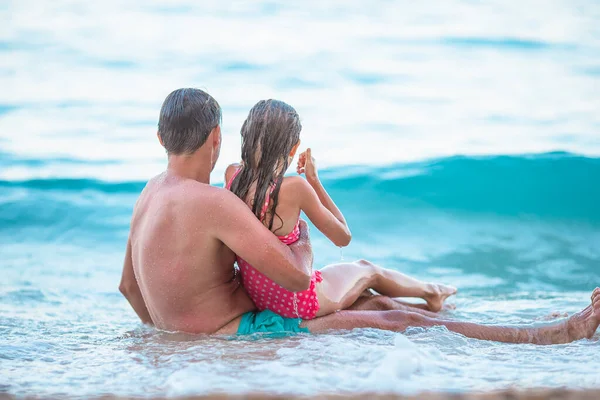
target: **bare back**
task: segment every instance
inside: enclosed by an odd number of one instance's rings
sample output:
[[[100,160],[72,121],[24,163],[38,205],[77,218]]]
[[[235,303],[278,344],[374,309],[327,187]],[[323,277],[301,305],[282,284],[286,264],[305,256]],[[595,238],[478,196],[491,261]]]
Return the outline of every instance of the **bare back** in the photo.
[[[131,225],[131,252],[134,273],[149,313],[156,327],[167,330],[178,330],[196,333],[214,333],[245,312],[253,310],[254,306],[242,287],[234,270],[234,253],[214,235],[214,224],[220,223],[209,210],[203,208],[218,188],[192,180],[162,174],[150,180],[136,204]]]

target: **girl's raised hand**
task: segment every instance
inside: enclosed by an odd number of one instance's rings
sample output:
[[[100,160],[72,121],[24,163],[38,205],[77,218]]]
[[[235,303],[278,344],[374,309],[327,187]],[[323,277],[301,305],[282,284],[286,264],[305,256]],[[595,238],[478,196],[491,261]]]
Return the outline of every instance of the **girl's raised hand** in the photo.
[[[306,151],[301,153],[298,160],[297,167],[297,173],[302,174],[304,173],[309,181],[318,179],[318,173],[315,159],[312,156],[311,150],[309,147]]]

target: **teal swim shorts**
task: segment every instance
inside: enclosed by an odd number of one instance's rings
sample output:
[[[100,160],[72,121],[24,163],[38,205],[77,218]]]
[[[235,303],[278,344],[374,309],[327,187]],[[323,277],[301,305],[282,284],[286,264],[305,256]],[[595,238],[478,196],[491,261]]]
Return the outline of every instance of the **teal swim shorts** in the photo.
[[[237,333],[239,335],[248,335],[256,333],[266,333],[286,336],[301,333],[310,333],[308,329],[299,326],[303,319],[295,318],[285,318],[269,310],[262,311],[250,312],[243,314]]]

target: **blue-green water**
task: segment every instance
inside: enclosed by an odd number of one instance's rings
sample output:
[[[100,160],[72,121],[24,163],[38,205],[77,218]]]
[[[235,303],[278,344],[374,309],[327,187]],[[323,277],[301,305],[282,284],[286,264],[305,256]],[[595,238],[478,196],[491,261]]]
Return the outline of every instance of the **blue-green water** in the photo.
[[[2,389],[11,393],[80,394],[189,394],[223,390],[232,392],[265,390],[274,392],[309,393],[333,390],[390,390],[402,392],[425,389],[456,390],[501,388],[509,385],[540,386],[599,387],[599,339],[546,348],[524,345],[514,346],[470,340],[442,329],[410,330],[405,336],[368,329],[328,336],[237,343],[216,339],[196,338],[160,333],[142,327],[116,289],[132,206],[144,183],[57,179],[1,182],[0,235],[3,279],[0,294],[0,354]],[[600,189],[589,183],[600,176],[600,159],[558,153],[515,157],[458,157],[378,168],[361,167],[324,170],[324,182],[343,210],[354,232],[353,244],[343,252],[346,259],[363,257],[419,277],[451,283],[460,288],[460,295],[454,301],[458,309],[446,316],[488,323],[528,323],[557,311],[574,312],[586,305],[590,289],[600,281],[600,211]],[[339,260],[339,250],[313,230],[316,267]]]
[[[509,345],[471,340],[439,328],[413,329],[401,334],[367,329],[292,339],[237,341],[163,333],[142,326],[117,290],[132,207],[146,180],[165,166],[165,156],[154,135],[161,100],[179,86],[204,86],[224,107],[224,144],[213,182],[218,183],[225,165],[239,158],[239,128],[249,108],[260,98],[276,97],[295,105],[303,119],[302,145],[313,147],[325,185],[345,214],[354,236],[343,259],[363,258],[426,279],[457,285],[456,310],[445,312],[444,317],[494,324],[543,323],[552,312],[576,312],[588,304],[590,291],[600,284],[600,34],[598,26],[600,7],[594,2],[438,2],[434,5],[400,1],[224,4],[181,0],[175,4],[158,2],[32,3],[27,1],[0,3],[0,235],[0,394],[175,396],[215,392],[242,393],[259,391],[306,394],[336,391],[461,391],[521,387],[600,388],[600,341],[595,338],[558,346]],[[340,250],[312,229],[316,269],[340,259]]]

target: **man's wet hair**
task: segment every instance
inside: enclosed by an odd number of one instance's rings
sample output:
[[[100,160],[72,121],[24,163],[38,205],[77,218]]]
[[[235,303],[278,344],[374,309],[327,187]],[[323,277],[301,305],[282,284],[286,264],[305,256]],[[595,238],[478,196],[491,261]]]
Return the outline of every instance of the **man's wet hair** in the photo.
[[[199,89],[189,88],[182,88],[171,92],[166,98],[161,108],[158,125],[158,132],[168,154],[176,155],[193,153],[205,143],[212,130],[220,124],[222,116],[221,108],[217,101],[207,93]]]

